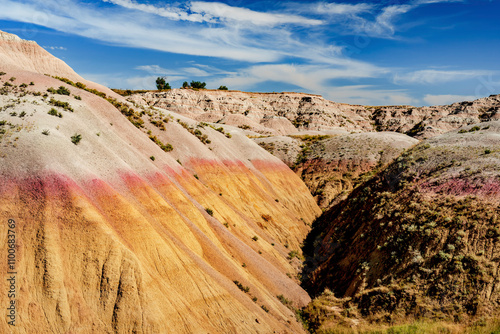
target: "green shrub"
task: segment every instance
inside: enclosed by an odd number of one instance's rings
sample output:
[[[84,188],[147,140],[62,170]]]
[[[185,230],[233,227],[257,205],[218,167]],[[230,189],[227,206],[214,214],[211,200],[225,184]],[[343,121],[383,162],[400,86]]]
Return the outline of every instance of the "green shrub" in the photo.
[[[154,156],[150,156],[150,159],[153,161],[155,161],[155,157]]]
[[[277,296],[278,300],[284,305],[287,306],[291,306],[292,304],[292,302],[285,297],[282,294]]]
[[[228,88],[229,87],[222,85],[217,89],[220,90],[226,90],[227,92]]]
[[[163,151],[168,152],[169,152],[173,150],[173,146],[172,145],[168,143],[165,145],[155,136],[151,135],[149,136],[150,140],[151,140],[160,147]]]
[[[252,240],[257,241],[258,241],[259,238],[257,236],[254,236],[253,235]]]
[[[192,88],[199,89],[205,89],[206,85],[206,83],[205,82],[195,81],[191,81],[190,87],[191,86]]]
[[[50,133],[51,132],[47,129],[44,129],[42,132],[42,134],[48,136]]]
[[[55,116],[61,118],[62,118],[62,114],[55,109],[53,108],[51,108],[48,113],[50,115]]]
[[[291,260],[296,257],[298,258],[300,255],[298,251],[292,250],[294,251],[290,251],[288,254],[288,259]]]
[[[71,139],[72,143],[76,145],[80,142],[82,138],[81,134],[76,134],[71,137]]]
[[[49,102],[52,105],[57,107],[61,107],[66,110],[73,112],[74,111],[71,106],[70,106],[68,102],[59,101],[52,98],[51,98]]]
[[[250,289],[248,286],[243,286],[239,281],[235,280],[232,282],[242,291],[246,293],[248,293]]]
[[[69,96],[70,94],[70,90],[63,86],[60,86],[56,92],[61,95],[65,95]]]
[[[156,85],[158,90],[166,90],[171,89],[171,86],[164,80],[166,79],[162,77],[158,77],[156,80]]]
[[[211,216],[213,216],[214,213],[212,209],[208,208],[205,208],[205,211]]]
[[[269,313],[269,309],[264,305],[262,305],[261,308],[267,313]]]

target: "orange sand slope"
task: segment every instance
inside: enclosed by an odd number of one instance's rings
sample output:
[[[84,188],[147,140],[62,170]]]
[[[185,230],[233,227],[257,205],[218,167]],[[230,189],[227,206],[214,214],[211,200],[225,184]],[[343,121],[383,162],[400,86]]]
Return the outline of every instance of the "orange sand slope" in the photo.
[[[282,294],[297,306],[305,305],[310,298],[291,277],[297,272],[286,256],[290,251],[297,250],[309,229],[309,225],[320,211],[303,182],[279,160],[248,139],[236,128],[224,128],[231,138],[209,127],[201,129],[212,142],[203,143],[178,122],[169,121],[162,131],[151,124],[146,113],[167,115],[196,128],[197,123],[174,113],[159,109],[143,110],[144,128],[137,128],[111,104],[103,98],[45,75],[63,76],[99,90],[125,104],[125,100],[108,90],[81,79],[61,61],[47,54],[33,42],[27,42],[0,32],[0,73],[0,86],[5,88],[0,96],[0,134],[0,228],[1,268],[8,268],[8,219],[15,219],[16,265],[16,296],[12,299],[2,292],[0,300],[5,309],[13,299],[16,305],[16,327],[10,326],[6,317],[0,322],[1,333],[108,333],[282,333],[303,332],[292,312],[275,297]],[[147,137],[155,135],[162,143],[172,143],[173,150],[167,153]],[[47,93],[48,88],[67,87],[71,95]],[[68,103],[74,111],[55,105],[50,99]],[[9,281],[1,280],[0,290],[9,291]],[[70,139],[77,134],[82,137],[76,146]],[[248,292],[242,291],[233,281],[249,288]],[[60,113],[60,117],[49,114],[51,108]]]

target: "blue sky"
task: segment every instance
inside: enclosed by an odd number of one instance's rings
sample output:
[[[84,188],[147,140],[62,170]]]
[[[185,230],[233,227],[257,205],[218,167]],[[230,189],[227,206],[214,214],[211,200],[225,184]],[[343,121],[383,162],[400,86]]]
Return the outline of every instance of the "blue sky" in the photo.
[[[153,89],[156,76],[166,76],[172,87],[180,87],[183,81],[199,80],[207,82],[207,88],[216,88],[222,85],[245,91],[297,91],[320,94],[337,102],[371,105],[406,104],[414,106],[444,104],[500,93],[500,45],[499,0],[481,0],[343,1],[192,1],[118,0],[0,0],[0,30],[13,33],[25,39],[33,40],[66,62],[85,78],[116,88]]]

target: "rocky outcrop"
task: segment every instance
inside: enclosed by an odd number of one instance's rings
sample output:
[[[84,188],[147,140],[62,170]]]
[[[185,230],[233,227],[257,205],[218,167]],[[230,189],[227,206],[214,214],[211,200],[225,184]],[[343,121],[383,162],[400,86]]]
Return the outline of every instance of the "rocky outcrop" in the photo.
[[[208,121],[245,127],[261,134],[283,135],[295,132],[299,129],[318,130],[325,130],[340,127],[350,130],[372,130],[371,121],[364,117],[359,116],[356,112],[356,107],[329,101],[318,95],[295,93],[248,93],[236,91],[225,91],[178,89],[173,89],[165,92],[151,92],[131,95],[130,99],[137,103],[146,103],[151,106],[166,108],[188,116],[200,121]],[[241,115],[237,122],[234,115]]]
[[[420,139],[428,138],[454,130],[464,126],[485,121],[489,121],[500,120],[500,95],[491,95],[491,96],[472,101],[459,102],[451,105],[415,108],[406,106],[397,107],[393,106],[387,107],[375,107],[367,108],[370,114],[366,116],[373,120],[377,130],[401,132]]]
[[[293,93],[247,93],[236,91],[225,91],[177,89],[163,92],[150,92],[132,95],[131,100],[176,111],[201,121],[208,121],[238,126],[265,135],[287,135],[299,131],[323,131],[341,128],[347,131],[386,131],[404,133],[418,139],[429,138],[468,125],[484,121],[500,119],[500,95],[494,95],[473,101],[456,103],[451,105],[426,107],[398,106],[383,106],[379,107],[350,105],[332,102],[316,95]]]

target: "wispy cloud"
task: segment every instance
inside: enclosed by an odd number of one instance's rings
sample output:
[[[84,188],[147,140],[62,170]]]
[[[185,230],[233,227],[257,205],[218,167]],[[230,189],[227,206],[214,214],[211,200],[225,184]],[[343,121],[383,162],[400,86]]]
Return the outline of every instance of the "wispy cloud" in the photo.
[[[142,4],[134,1],[128,0],[103,0],[101,1],[114,4],[125,8],[139,11],[163,17],[172,20],[180,21],[201,22],[210,22],[210,17],[205,17],[197,13],[192,14],[188,14],[186,6],[182,7],[170,6],[156,6],[148,4]]]
[[[237,75],[229,76],[219,79],[215,82],[208,82],[213,85],[217,82],[222,82],[229,87],[238,87],[238,89],[245,89],[258,90],[259,85],[268,82],[285,82],[294,84],[302,90],[307,92],[318,93],[329,99],[341,102],[346,102],[362,104],[372,103],[379,104],[409,104],[418,102],[402,90],[380,90],[373,86],[363,85],[339,86],[332,83],[332,80],[338,79],[367,78],[375,78],[388,73],[387,69],[361,63],[352,62],[334,68],[324,65],[292,65],[288,64],[266,65],[256,65],[240,71]]]
[[[60,46],[42,46],[43,48],[51,50],[67,50],[67,48]]]
[[[429,84],[439,84],[449,82],[467,80],[475,78],[480,76],[493,74],[495,72],[483,70],[453,70],[455,71],[437,70],[432,69],[430,70],[422,70],[410,72],[409,73],[397,74],[394,77],[394,82],[406,84],[406,83]]]
[[[323,23],[321,20],[307,18],[296,15],[291,15],[287,14],[258,12],[242,7],[231,6],[220,2],[208,2],[198,1],[188,2],[182,5],[172,6],[157,6],[139,3],[131,0],[102,0],[105,2],[111,3],[126,8],[140,11],[164,17],[173,20],[180,20],[194,22],[204,22],[215,23],[224,21],[237,22],[247,22],[256,25],[272,26],[282,24],[318,25]]]
[[[247,8],[230,6],[226,4],[218,2],[211,2],[193,1],[190,6],[191,11],[210,17],[215,20],[221,21],[240,22],[248,22],[255,25],[272,26],[284,24],[315,25],[319,25],[323,23],[321,20],[306,18],[298,15],[294,15],[279,13],[269,13],[253,11]]]
[[[327,15],[356,15],[361,13],[370,12],[375,6],[371,4],[361,3],[353,5],[354,4],[336,3],[327,3],[326,2],[322,3],[310,4],[310,10],[320,14]]]
[[[239,35],[233,35],[231,40],[226,41],[216,38],[200,38],[200,27],[172,25],[172,21],[159,21],[149,14],[131,13],[108,8],[94,8],[90,6],[84,6],[74,0],[66,0],[64,6],[60,6],[56,0],[47,0],[42,3],[32,0],[21,3],[8,0],[0,0],[1,9],[0,19],[12,20],[37,24],[64,32],[87,37],[118,45],[150,49],[183,54],[217,57],[245,61],[258,62],[277,61],[281,56],[279,50],[267,49],[256,46],[248,46],[255,44],[250,42],[247,37]],[[229,27],[223,29],[229,31]]]
[[[171,69],[164,68],[158,65],[144,65],[136,67],[135,69],[147,72],[153,74],[163,76],[175,76],[180,78],[197,77],[202,77],[224,75],[234,75],[234,73],[216,68],[212,66],[205,65],[192,63],[190,67],[182,67]]]
[[[463,101],[472,101],[476,99],[478,97],[466,95],[428,95],[430,94],[426,95],[425,96],[423,100],[429,105],[445,105]]]

